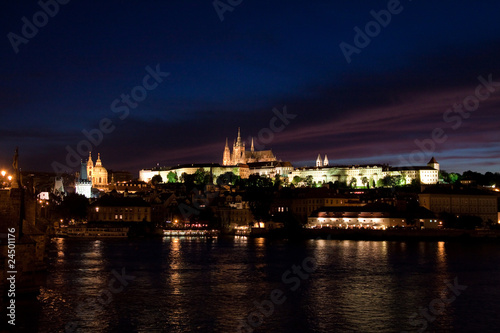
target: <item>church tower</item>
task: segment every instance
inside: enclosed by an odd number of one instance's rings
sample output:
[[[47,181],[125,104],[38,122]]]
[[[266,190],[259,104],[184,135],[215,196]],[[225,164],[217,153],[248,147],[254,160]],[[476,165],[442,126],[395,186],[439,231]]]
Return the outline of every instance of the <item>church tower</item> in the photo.
[[[86,168],[86,177],[88,177],[88,180],[92,181],[93,179],[93,167],[94,167],[92,159],[91,153],[89,150],[89,155]]]
[[[91,197],[92,182],[88,179],[87,173],[88,167],[88,162],[87,165],[82,160],[81,165],[81,167],[79,179],[75,182],[76,192],[77,194],[81,194],[88,198],[92,198]]]
[[[254,141],[252,136],[251,147],[251,152],[254,152]]]
[[[323,161],[323,166],[328,166],[329,165],[329,161],[326,154],[325,153],[324,163]]]
[[[62,196],[63,195],[65,191],[64,190],[63,178],[61,177],[55,177],[55,182],[54,187],[52,193],[56,195]]]
[[[93,167],[92,182],[95,188],[104,189],[107,187],[108,183],[108,174],[107,170],[103,167],[102,162],[100,157],[100,153],[98,153],[98,158],[97,158],[95,166]]]
[[[226,142],[223,155],[223,165],[231,165],[231,155],[230,150],[228,144],[228,140],[226,137]]]
[[[317,167],[321,167],[322,166],[322,162],[320,154],[319,153],[316,161],[316,165]]]
[[[240,132],[240,128],[238,128],[238,136],[236,141],[233,146],[233,150],[232,163],[234,165],[236,165],[240,163],[245,163],[245,145],[243,141],[242,143]]]
[[[434,169],[439,171],[440,166],[439,165],[439,164],[433,156],[430,161],[429,161],[427,165],[430,167],[434,168]]]
[[[97,167],[102,166],[102,162],[100,158],[100,153],[98,153],[98,157],[95,165]]]

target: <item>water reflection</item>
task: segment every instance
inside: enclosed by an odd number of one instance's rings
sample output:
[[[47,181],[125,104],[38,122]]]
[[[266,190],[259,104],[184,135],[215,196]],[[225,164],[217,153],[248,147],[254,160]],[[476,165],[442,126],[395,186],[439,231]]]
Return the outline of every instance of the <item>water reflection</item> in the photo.
[[[352,331],[396,330],[406,325],[410,315],[436,298],[449,296],[443,281],[451,279],[448,269],[446,246],[445,242],[433,243],[419,243],[416,251],[414,243],[396,242],[332,241],[318,240],[314,242],[314,255],[319,265],[319,270],[313,274],[309,303],[315,304],[315,313],[310,314],[309,322],[320,331]],[[441,319],[440,325],[447,328],[453,315],[451,308]],[[318,316],[324,320],[318,320]]]
[[[386,322],[391,315],[387,311],[391,305],[388,296],[391,291],[385,279],[389,278],[386,262],[386,258],[388,249],[387,242],[329,241],[331,242],[320,242],[317,256],[320,267],[312,279],[311,294],[311,301],[318,313],[314,315],[328,320],[310,320],[318,325],[318,329],[322,331],[333,330],[352,330],[365,331],[377,329],[377,321]],[[345,316],[341,313],[347,314],[357,312],[358,316]],[[329,252],[327,257],[320,252]]]
[[[182,260],[180,251],[181,247],[181,242],[178,237],[173,237],[170,242],[170,251],[168,256],[168,260],[170,264],[168,271],[168,286],[173,289],[172,294],[176,295],[180,295],[181,293],[180,289],[181,285],[181,276],[180,272]]]
[[[498,247],[464,246],[442,242],[383,242],[316,240],[294,242],[247,238],[225,238],[211,239],[184,237],[168,237],[161,239],[115,240],[87,240],[61,239],[53,240],[50,247],[49,277],[36,306],[25,306],[34,311],[31,315],[33,326],[26,330],[45,332],[63,331],[66,323],[75,322],[81,330],[87,332],[126,331],[148,332],[153,331],[183,332],[188,331],[226,332],[233,331],[263,302],[270,299],[270,293],[276,289],[282,290],[286,299],[285,303],[275,306],[273,314],[265,318],[256,332],[302,331],[308,332],[357,331],[414,331],[419,328],[409,322],[409,317],[435,299],[449,297],[444,280],[452,281],[456,276],[471,287],[454,302],[446,306],[445,311],[429,324],[428,331],[449,331],[465,323],[474,327],[468,319],[474,316],[474,323],[483,321],[500,325],[499,319],[477,306],[467,305],[490,304],[492,310],[499,310],[495,302],[500,295],[494,291],[500,280],[500,257]],[[111,271],[123,269],[136,278],[122,291],[113,295],[112,301],[100,307],[86,306],[78,309],[79,304],[98,299],[114,276]],[[300,265],[305,258],[314,258],[318,268],[303,279],[295,292],[290,289],[292,284],[283,281],[283,274],[295,265]],[[473,280],[480,281],[481,289],[474,289]],[[479,256],[488,260],[476,260]]]

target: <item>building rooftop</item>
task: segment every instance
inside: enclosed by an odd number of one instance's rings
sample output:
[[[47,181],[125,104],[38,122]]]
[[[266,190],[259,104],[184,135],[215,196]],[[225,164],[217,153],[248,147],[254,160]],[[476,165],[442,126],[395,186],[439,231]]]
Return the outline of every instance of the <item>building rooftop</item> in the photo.
[[[364,212],[384,212],[393,213],[398,211],[394,206],[388,204],[380,203],[373,203],[362,206],[340,206],[326,207],[322,207],[312,212],[311,216],[320,212],[359,212],[357,213]]]
[[[147,207],[150,205],[141,198],[133,197],[117,197],[110,195],[105,195],[93,203],[92,202],[91,207],[100,207],[98,206],[107,207]]]
[[[415,171],[422,170],[437,170],[433,168],[428,166],[408,166],[406,167],[389,167],[388,169],[391,171],[398,171],[415,170]]]
[[[353,198],[358,198],[358,196],[352,194],[346,193],[341,194],[337,192],[337,191],[333,189],[329,189],[325,187],[321,187],[319,188],[297,188],[290,192],[291,197],[300,199],[315,198],[348,198],[346,199]]]
[[[142,169],[144,170],[159,171],[163,171],[174,170],[184,168],[201,168],[214,167],[212,168],[221,167],[228,168],[232,167],[236,167],[236,165],[222,165],[219,163],[194,163],[188,164],[190,163],[186,164],[180,164],[172,166],[155,167],[148,169]]]
[[[423,190],[422,194],[436,194],[459,195],[478,195],[491,196],[495,196],[495,194],[487,191],[482,190],[475,188],[464,187],[442,186],[431,186],[433,187],[428,187]]]
[[[251,168],[259,168],[267,166],[272,167],[292,167],[292,166],[291,162],[286,162],[288,161],[283,162],[279,161],[268,161],[266,162],[257,162],[247,163],[247,165]]]

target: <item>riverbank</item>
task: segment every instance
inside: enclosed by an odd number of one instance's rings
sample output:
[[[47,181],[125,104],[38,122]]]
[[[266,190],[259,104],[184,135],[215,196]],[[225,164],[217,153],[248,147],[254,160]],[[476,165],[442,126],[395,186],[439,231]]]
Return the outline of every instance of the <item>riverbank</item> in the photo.
[[[285,238],[322,239],[355,240],[384,240],[405,241],[409,240],[418,241],[487,241],[500,242],[500,230],[468,230],[448,229],[444,230],[430,229],[417,230],[409,229],[395,229],[383,230],[361,229],[334,229],[325,228],[321,229],[305,229],[292,233],[287,232],[283,229],[279,230],[274,230],[265,235],[256,235],[253,237]]]

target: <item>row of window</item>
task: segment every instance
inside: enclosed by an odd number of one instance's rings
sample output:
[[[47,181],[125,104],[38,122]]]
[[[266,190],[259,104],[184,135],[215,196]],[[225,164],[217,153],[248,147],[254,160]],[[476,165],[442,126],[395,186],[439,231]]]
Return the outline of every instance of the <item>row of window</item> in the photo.
[[[433,211],[443,211],[448,212],[452,211],[458,213],[485,213],[494,214],[498,211],[497,210],[496,206],[486,207],[476,207],[478,206],[473,207],[455,206],[451,207],[454,209],[450,209],[450,205],[434,205],[432,208]]]
[[[309,199],[304,201],[306,202],[301,204],[304,204],[343,204],[345,200],[341,199]]]
[[[144,215],[138,214],[136,219],[134,216],[130,214],[114,214],[114,220],[132,220],[130,221],[138,220],[142,220],[143,218],[147,218],[147,215]],[[94,216],[94,220],[112,220],[113,218],[113,214],[95,214]]]
[[[375,220],[371,219],[372,220],[355,218],[350,219],[336,218],[325,218],[317,220],[312,222],[320,223],[333,222],[342,223],[353,222],[374,223],[383,222],[386,220],[391,220],[394,222],[399,222],[405,223],[405,219],[387,218],[379,218]]]
[[[95,210],[97,212],[109,212],[122,213],[133,212],[135,211],[139,213],[142,212],[148,212],[150,208],[143,208],[145,209],[139,208],[114,208],[100,207],[96,207]]]

